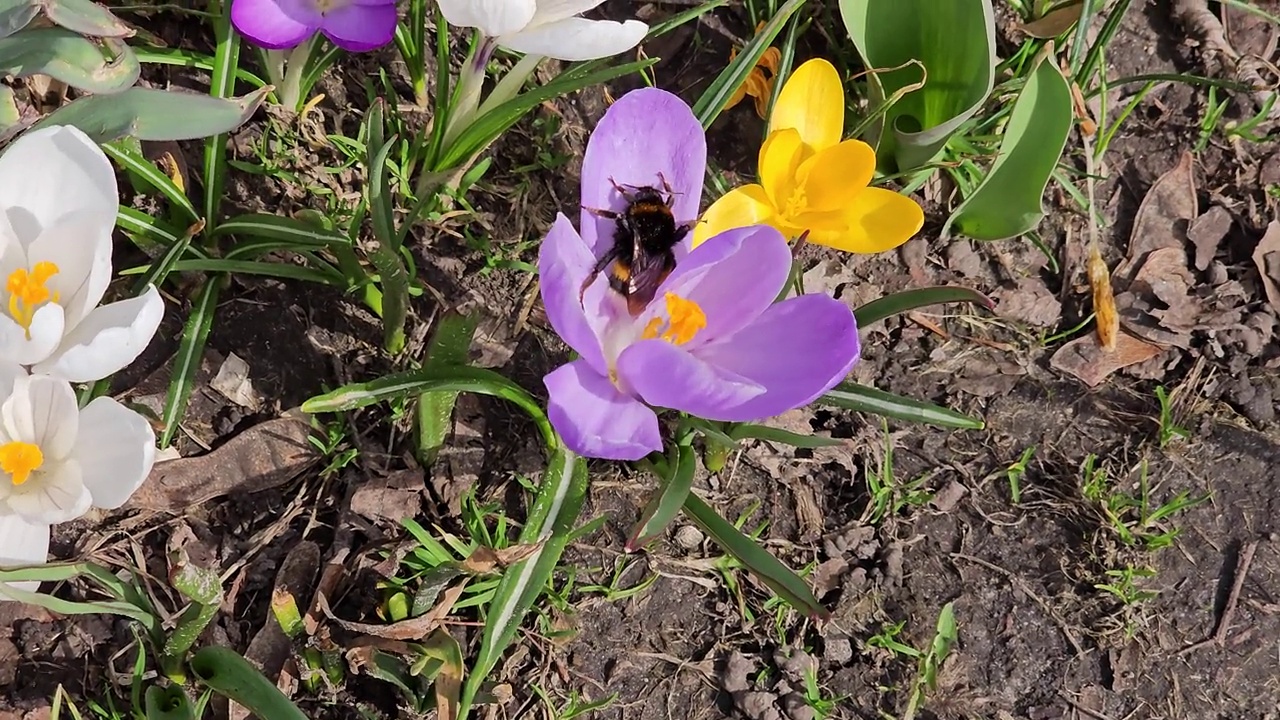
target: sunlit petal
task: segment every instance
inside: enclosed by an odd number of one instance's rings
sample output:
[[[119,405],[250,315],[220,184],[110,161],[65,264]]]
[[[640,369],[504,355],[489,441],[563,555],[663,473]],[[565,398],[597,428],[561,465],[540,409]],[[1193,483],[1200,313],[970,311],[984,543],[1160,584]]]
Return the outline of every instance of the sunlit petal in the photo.
[[[910,198],[883,188],[866,188],[856,199],[845,214],[846,229],[841,232],[813,232],[808,241],[846,251],[867,254],[883,252],[902,245],[920,230],[923,224],[923,212],[919,205]]]
[[[867,188],[874,174],[876,160],[874,150],[863,141],[849,140],[824,149],[804,162],[797,172],[797,181],[803,188],[806,212],[824,212],[845,208],[854,203],[858,195]]]
[[[580,360],[562,366],[546,376],[543,381],[549,393],[547,417],[569,449],[582,456],[616,460],[638,460],[650,453],[662,450],[662,440],[656,413],[641,402],[620,392],[607,378],[596,373],[584,362]]]
[[[538,8],[536,0],[438,0],[439,7],[447,22],[453,26],[477,28],[485,34],[494,37],[518,31],[528,25],[533,19]]]
[[[727,230],[765,222],[774,215],[774,210],[762,186],[751,184],[734,189],[720,198],[709,207],[695,227],[693,233],[693,246],[697,247],[708,239]]]
[[[761,183],[768,194],[771,204],[785,215],[787,205],[796,187],[797,173],[802,163],[807,159],[808,153],[798,132],[792,128],[770,133],[762,145],[759,155],[758,173]]]
[[[0,568],[8,568],[42,564],[47,561],[50,536],[50,528],[48,524],[31,522],[15,514],[0,514]],[[38,589],[39,581],[26,581],[22,582],[7,583],[8,587],[31,592]],[[7,600],[2,595],[0,601]]]
[[[813,59],[803,64],[786,80],[773,109],[770,120],[770,132],[788,128],[798,131],[803,141],[816,151],[838,144],[842,136],[845,112],[845,97],[839,74],[831,63],[822,59]]]
[[[85,471],[83,482],[91,495],[93,506],[105,509],[114,509],[123,505],[149,474],[155,458],[155,434],[144,417],[108,397],[100,397],[92,401],[81,411],[80,428],[74,447],[74,458]]]
[[[531,55],[539,55],[565,61],[587,61],[613,56],[631,49],[638,45],[648,32],[648,25],[635,20],[628,20],[624,22],[600,21],[574,17],[570,17],[546,24],[534,26],[520,32],[499,37],[499,44],[511,50]]]

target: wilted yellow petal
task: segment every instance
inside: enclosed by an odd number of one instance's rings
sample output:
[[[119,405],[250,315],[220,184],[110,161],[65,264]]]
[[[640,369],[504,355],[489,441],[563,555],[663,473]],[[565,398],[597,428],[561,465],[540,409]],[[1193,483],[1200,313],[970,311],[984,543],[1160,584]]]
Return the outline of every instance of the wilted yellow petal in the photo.
[[[761,185],[751,184],[734,189],[717,200],[707,209],[700,220],[694,228],[692,245],[696,247],[706,240],[727,230],[767,222],[775,214]]]
[[[770,203],[781,212],[795,190],[798,170],[809,154],[798,132],[792,128],[770,133],[761,147],[758,162],[758,176],[768,196]]]
[[[802,64],[786,81],[773,108],[770,124],[770,132],[790,128],[796,130],[806,144],[816,151],[835,145],[842,139],[845,111],[845,97],[839,74],[831,63],[822,59],[815,59]]]
[[[912,199],[887,189],[871,187],[862,191],[846,212],[847,227],[843,232],[821,231],[815,230],[809,237],[809,242],[828,246],[845,251],[866,254],[882,252],[898,247],[919,231],[923,224],[923,212],[919,205]]]
[[[797,182],[804,192],[805,204],[804,212],[826,212],[848,207],[854,203],[858,195],[868,186],[874,175],[876,160],[874,151],[867,143],[857,140],[848,140],[822,150],[804,162],[797,170]]]
[[[777,76],[781,60],[781,55],[780,50],[776,47],[770,47],[765,50],[757,64],[759,68],[769,69],[771,78]]]

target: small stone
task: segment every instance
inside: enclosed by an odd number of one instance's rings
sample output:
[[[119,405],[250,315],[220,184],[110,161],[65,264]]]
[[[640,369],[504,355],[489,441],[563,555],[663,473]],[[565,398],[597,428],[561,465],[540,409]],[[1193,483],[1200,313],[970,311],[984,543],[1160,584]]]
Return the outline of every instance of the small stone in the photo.
[[[1206,278],[1210,286],[1215,286],[1223,284],[1227,282],[1229,278],[1229,274],[1226,265],[1221,261],[1213,261],[1209,266],[1206,274]]]
[[[833,637],[825,640],[824,647],[823,659],[829,663],[835,665],[844,665],[851,661],[853,657],[852,643],[848,637]]]
[[[791,693],[782,697],[781,702],[784,711],[787,717],[791,720],[814,720],[815,716],[814,708],[807,703],[802,695],[795,693]]]
[[[704,539],[703,533],[697,528],[691,525],[685,525],[678,528],[675,534],[674,540],[678,546],[687,551],[693,551],[700,547]]]

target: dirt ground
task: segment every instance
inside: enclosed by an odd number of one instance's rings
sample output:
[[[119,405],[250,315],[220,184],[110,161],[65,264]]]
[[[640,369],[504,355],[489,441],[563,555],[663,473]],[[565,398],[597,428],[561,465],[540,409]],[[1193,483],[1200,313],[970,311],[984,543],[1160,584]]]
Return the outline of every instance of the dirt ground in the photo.
[[[1172,347],[1090,388],[1051,361],[1091,310],[1085,273],[1086,222],[1074,202],[1052,184],[1040,233],[1053,261],[1027,241],[984,244],[939,239],[950,191],[941,183],[925,187],[927,227],[897,253],[858,259],[809,248],[806,287],[827,289],[854,306],[887,292],[925,284],[966,284],[994,297],[996,312],[951,306],[863,327],[865,350],[854,379],[985,418],[984,431],[950,431],[823,409],[792,412],[778,424],[847,440],[842,446],[805,452],[758,443],[733,456],[724,472],[698,478],[695,490],[731,519],[741,515],[791,567],[806,567],[833,619],[820,626],[767,602],[769,593],[740,570],[725,569],[715,546],[681,523],[642,554],[626,556],[621,547],[654,481],[640,473],[596,462],[584,520],[604,517],[602,528],[571,545],[563,564],[578,568],[568,604],[542,608],[543,624],[523,635],[495,672],[490,718],[573,718],[575,704],[617,697],[584,717],[794,720],[822,717],[805,699],[808,672],[831,718],[903,717],[919,667],[906,649],[928,649],[943,605],[953,602],[958,638],[917,718],[1280,719],[1280,435],[1275,414],[1280,385],[1276,314],[1253,254],[1276,211],[1280,142],[1212,139],[1180,167],[1201,136],[1206,90],[1168,80],[1156,85],[1114,137],[1095,189],[1104,259],[1120,270],[1156,227],[1180,239],[1188,318],[1162,323]],[[205,456],[145,488],[127,512],[61,527],[52,551],[164,573],[163,550],[178,546],[226,572],[229,598],[205,640],[245,650],[269,621],[267,604],[282,565],[299,564],[300,591],[313,590],[319,561],[343,547],[356,559],[336,615],[376,623],[376,565],[406,538],[393,505],[423,525],[459,531],[458,499],[467,487],[521,517],[516,474],[536,477],[542,461],[530,423],[497,402],[464,397],[455,415],[455,439],[429,471],[413,464],[403,422],[377,407],[352,416],[354,461],[332,473],[274,418],[322,390],[388,372],[376,320],[337,294],[280,282],[238,278],[224,295],[181,450]],[[577,157],[607,97],[599,87],[538,111],[495,149],[495,170],[479,189],[471,228],[488,233],[503,259],[530,261],[555,212],[574,208]],[[96,616],[65,618],[8,603],[0,606],[0,719],[43,717],[58,684],[85,701],[128,696],[128,624]],[[542,374],[568,356],[542,319],[532,274],[492,264],[493,253],[466,244],[456,223],[427,229],[415,247],[423,276],[448,303],[469,303],[486,314],[474,357],[540,394]],[[1160,73],[1206,74],[1204,59],[1162,2],[1135,2],[1106,57],[1111,78]],[[710,25],[683,28],[649,48],[660,85],[693,100],[728,55],[730,42]],[[168,322],[148,355],[114,386],[138,404],[156,406],[192,287],[178,283]],[[381,682],[355,678],[299,702],[312,717],[354,718],[357,704],[393,717],[413,717]],[[715,123],[708,138],[716,165],[749,176],[763,126],[745,102]],[[238,209],[290,211],[309,202],[297,190],[241,174],[228,189]],[[255,401],[236,404],[209,383],[232,353],[246,361]],[[883,476],[888,442],[896,488],[888,513],[872,522],[868,475]],[[183,494],[185,480],[237,472],[238,490],[222,498]],[[1163,177],[1166,191],[1190,197],[1191,213],[1143,213],[1144,200]],[[353,126],[342,89],[336,82],[321,107],[329,131]],[[1157,385],[1173,393],[1171,418],[1188,436],[1162,443]],[[1121,511],[1142,536],[1130,543],[1112,516],[1116,497],[1143,497],[1146,509]],[[440,306],[426,295],[415,304],[419,346]],[[1021,42],[1011,20],[1001,15],[1001,57]],[[452,628],[464,649],[479,637],[465,612]],[[236,135],[237,154],[264,131],[258,119]],[[1114,118],[1140,84],[1110,96],[1107,116]],[[541,152],[563,157],[554,170],[526,170]],[[1162,517],[1151,512],[1180,496],[1191,506]],[[745,35],[742,19],[726,11],[716,24]],[[614,584],[615,590],[652,584],[618,598],[590,586]],[[1106,470],[1106,484],[1090,486],[1090,468]],[[393,49],[367,60],[392,63]],[[183,148],[198,167],[198,144]]]

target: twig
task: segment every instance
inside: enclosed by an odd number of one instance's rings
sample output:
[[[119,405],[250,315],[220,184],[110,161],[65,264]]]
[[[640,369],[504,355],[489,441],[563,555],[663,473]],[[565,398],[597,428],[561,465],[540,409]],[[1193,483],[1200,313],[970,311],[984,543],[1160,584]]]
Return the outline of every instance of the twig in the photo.
[[[1239,603],[1241,591],[1259,543],[1255,540],[1247,543],[1242,548],[1236,564],[1232,586],[1225,606],[1214,632],[1210,637],[1179,650],[1177,656],[1183,656],[1210,645],[1223,646],[1227,638],[1234,615]]]

